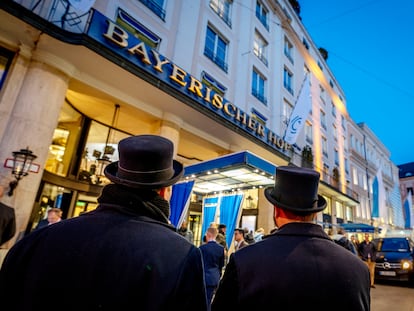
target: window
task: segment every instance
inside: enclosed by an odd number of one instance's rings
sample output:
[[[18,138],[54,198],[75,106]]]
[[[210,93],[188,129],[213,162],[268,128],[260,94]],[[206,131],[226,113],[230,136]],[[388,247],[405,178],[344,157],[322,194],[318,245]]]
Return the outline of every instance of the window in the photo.
[[[306,49],[309,50],[309,44],[305,38],[303,38],[302,42]]]
[[[284,71],[284,86],[287,91],[293,95],[293,79],[293,75],[285,66]]]
[[[335,124],[332,125],[333,133],[333,137],[336,142],[337,140],[337,134],[338,136],[337,132],[338,132]]]
[[[343,212],[343,208],[341,203],[336,201],[335,202],[336,217],[338,218],[342,218],[342,220],[344,215]]]
[[[164,21],[165,19],[165,10],[163,9],[164,5],[164,0],[138,0],[146,6],[153,12],[158,16]]]
[[[325,90],[322,85],[319,85],[320,91],[320,98],[322,99],[323,103],[324,105],[325,103],[325,94],[326,94]]]
[[[326,130],[327,126],[326,128],[326,115],[324,111],[322,110],[320,110],[320,123],[322,128]]]
[[[307,143],[312,144],[313,142],[313,135],[312,124],[308,122],[306,122],[305,125],[305,138]]]
[[[337,149],[335,149],[334,152],[334,157],[335,165],[338,166],[339,166],[339,153]]]
[[[319,68],[323,71],[323,67],[320,61],[319,62],[319,59],[317,63]]]
[[[357,170],[354,166],[352,169],[352,176],[353,184],[357,186],[358,184],[358,175]]]
[[[253,52],[267,67],[268,63],[266,55],[266,52],[268,44],[260,34],[256,31],[253,45]]]
[[[291,42],[285,37],[284,42],[284,53],[286,57],[290,60],[292,64],[294,63],[293,58],[293,46]]]
[[[341,124],[344,130],[345,128],[346,130],[346,120],[344,116],[342,114],[341,116]]]
[[[231,8],[232,2],[229,0],[210,0],[210,6],[216,13],[219,17],[221,17],[224,22],[230,27],[231,27],[231,22],[230,18]]]
[[[256,4],[256,16],[267,30],[269,29],[268,22],[268,11],[260,1],[257,1]]]
[[[14,53],[13,52],[0,47],[0,90],[6,78],[10,65],[11,65]]]
[[[349,161],[346,157],[345,160],[345,171],[347,175],[349,172]]]
[[[225,93],[227,90],[227,88],[220,83],[211,76],[205,72],[203,71],[201,75],[201,77],[203,84],[204,84],[217,93],[221,96],[224,97]]]
[[[336,116],[336,107],[334,103],[332,102],[331,101],[332,109],[332,114],[335,118]]]
[[[259,99],[262,103],[267,104],[267,100],[265,97],[265,85],[266,81],[264,77],[254,69],[252,75],[252,95]]]
[[[227,42],[221,37],[208,25],[207,29],[205,45],[204,54],[206,56],[210,59],[222,69],[227,73],[228,67],[226,63],[227,46]]]
[[[328,157],[328,150],[327,141],[326,137],[322,137],[321,141],[322,143],[322,154],[326,157]]]
[[[290,102],[289,102],[285,99],[284,98],[283,109],[282,116],[282,120],[284,123],[284,124],[288,125],[289,120],[292,112],[293,111],[293,107]]]
[[[159,50],[158,49],[161,42],[161,38],[159,37],[127,13],[121,9],[119,9],[117,18],[116,23],[142,41],[148,46],[153,49]]]

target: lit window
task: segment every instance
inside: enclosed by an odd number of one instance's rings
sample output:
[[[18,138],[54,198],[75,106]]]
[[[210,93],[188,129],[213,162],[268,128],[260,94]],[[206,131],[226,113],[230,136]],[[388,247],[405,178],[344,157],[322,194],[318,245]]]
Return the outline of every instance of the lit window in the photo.
[[[260,34],[256,31],[253,45],[253,52],[267,67],[268,63],[266,55],[267,47],[268,44]]]
[[[230,15],[232,2],[229,0],[210,0],[210,7],[215,11],[217,15],[223,19],[226,23],[228,25],[231,27],[231,22]]]

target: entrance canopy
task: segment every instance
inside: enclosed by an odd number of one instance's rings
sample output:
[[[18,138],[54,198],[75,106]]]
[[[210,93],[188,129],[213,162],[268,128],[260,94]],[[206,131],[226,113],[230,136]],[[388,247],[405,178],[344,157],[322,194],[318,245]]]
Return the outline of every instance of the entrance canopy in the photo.
[[[348,232],[359,232],[374,233],[375,231],[375,227],[373,226],[361,223],[347,223],[345,224],[341,224],[341,228],[342,227]]]
[[[274,185],[274,177],[276,170],[275,165],[259,157],[248,151],[242,151],[195,164],[185,167],[184,176],[184,180],[195,180],[193,191],[197,193],[204,194],[227,191],[234,191],[255,188],[261,188],[270,185]]]

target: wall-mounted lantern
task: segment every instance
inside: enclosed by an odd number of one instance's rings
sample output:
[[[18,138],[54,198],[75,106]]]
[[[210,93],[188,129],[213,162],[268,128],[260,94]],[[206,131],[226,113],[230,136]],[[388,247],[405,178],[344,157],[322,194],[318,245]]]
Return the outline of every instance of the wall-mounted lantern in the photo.
[[[14,191],[18,184],[18,183],[23,177],[28,175],[32,165],[32,161],[38,157],[32,153],[28,146],[26,149],[21,149],[20,151],[16,151],[12,152],[13,156],[13,162],[12,173],[16,180],[10,182],[9,186],[10,188],[7,196],[12,196]]]

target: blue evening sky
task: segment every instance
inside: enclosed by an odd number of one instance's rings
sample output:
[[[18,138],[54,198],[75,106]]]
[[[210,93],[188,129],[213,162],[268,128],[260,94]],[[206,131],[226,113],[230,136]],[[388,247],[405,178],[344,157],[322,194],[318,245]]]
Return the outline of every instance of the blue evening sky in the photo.
[[[301,7],[300,15],[307,31],[312,38],[316,46],[325,48],[328,52],[328,58],[327,63],[345,94],[348,112],[356,123],[365,122],[391,153],[391,159],[396,165],[414,162],[414,78],[414,27],[413,23],[414,1],[410,0],[396,0],[392,1],[380,0],[299,0]]]

